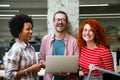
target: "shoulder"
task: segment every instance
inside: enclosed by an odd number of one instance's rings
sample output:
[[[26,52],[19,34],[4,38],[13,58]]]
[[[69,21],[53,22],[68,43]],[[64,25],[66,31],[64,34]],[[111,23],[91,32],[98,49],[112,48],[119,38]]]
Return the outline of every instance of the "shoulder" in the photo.
[[[66,35],[66,39],[67,38],[70,40],[76,40],[74,41],[78,40],[72,35],[67,33]]]
[[[15,51],[21,51],[22,47],[23,48],[21,44],[19,43],[14,43],[10,50]]]
[[[42,39],[41,44],[47,44],[48,43],[49,44],[52,40],[53,42],[54,38],[52,34],[49,34],[45,35]]]
[[[110,51],[110,49],[108,49],[108,48],[104,46],[100,46],[99,49],[102,51]]]
[[[52,38],[52,34],[48,34],[44,36],[42,40],[46,40]]]
[[[20,56],[22,51],[23,51],[22,47],[17,43],[13,44],[13,45],[7,53],[7,56],[11,58],[12,59],[16,59]]]
[[[111,54],[111,53],[110,49],[106,48],[108,47],[102,46],[98,49],[101,51],[101,55]]]

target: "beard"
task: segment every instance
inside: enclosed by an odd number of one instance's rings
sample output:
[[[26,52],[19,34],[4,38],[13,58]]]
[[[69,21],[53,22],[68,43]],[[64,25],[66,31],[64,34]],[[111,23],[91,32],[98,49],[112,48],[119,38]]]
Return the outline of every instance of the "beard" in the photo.
[[[63,27],[57,27],[55,28],[57,32],[61,33],[66,31],[66,27],[62,26]]]
[[[67,25],[63,23],[58,23],[54,25],[55,27],[56,32],[62,33],[66,31]]]

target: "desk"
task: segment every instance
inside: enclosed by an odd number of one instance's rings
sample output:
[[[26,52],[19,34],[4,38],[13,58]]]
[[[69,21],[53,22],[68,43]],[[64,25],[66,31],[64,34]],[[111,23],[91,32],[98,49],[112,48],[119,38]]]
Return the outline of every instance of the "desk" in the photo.
[[[45,69],[41,69],[38,73],[38,76],[44,76],[45,72]],[[0,70],[0,77],[4,77],[5,71],[6,70]]]

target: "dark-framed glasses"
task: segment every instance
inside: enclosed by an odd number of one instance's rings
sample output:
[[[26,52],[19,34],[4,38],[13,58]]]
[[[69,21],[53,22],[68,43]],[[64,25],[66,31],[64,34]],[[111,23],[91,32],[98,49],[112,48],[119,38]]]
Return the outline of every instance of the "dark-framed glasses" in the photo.
[[[67,20],[63,18],[59,19],[61,18],[56,18],[55,21],[57,22],[61,22],[59,21],[64,22]]]

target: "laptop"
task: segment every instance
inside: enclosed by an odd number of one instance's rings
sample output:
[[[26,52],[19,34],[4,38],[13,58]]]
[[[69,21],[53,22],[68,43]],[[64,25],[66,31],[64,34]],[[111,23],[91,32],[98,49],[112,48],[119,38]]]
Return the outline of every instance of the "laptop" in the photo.
[[[76,56],[71,55],[73,56],[62,56],[58,55],[60,56],[56,55],[58,56],[48,55],[46,57],[46,67],[45,71],[51,73],[56,72],[60,72],[58,71],[64,72],[77,73],[78,71],[78,62],[79,56],[76,55]]]

